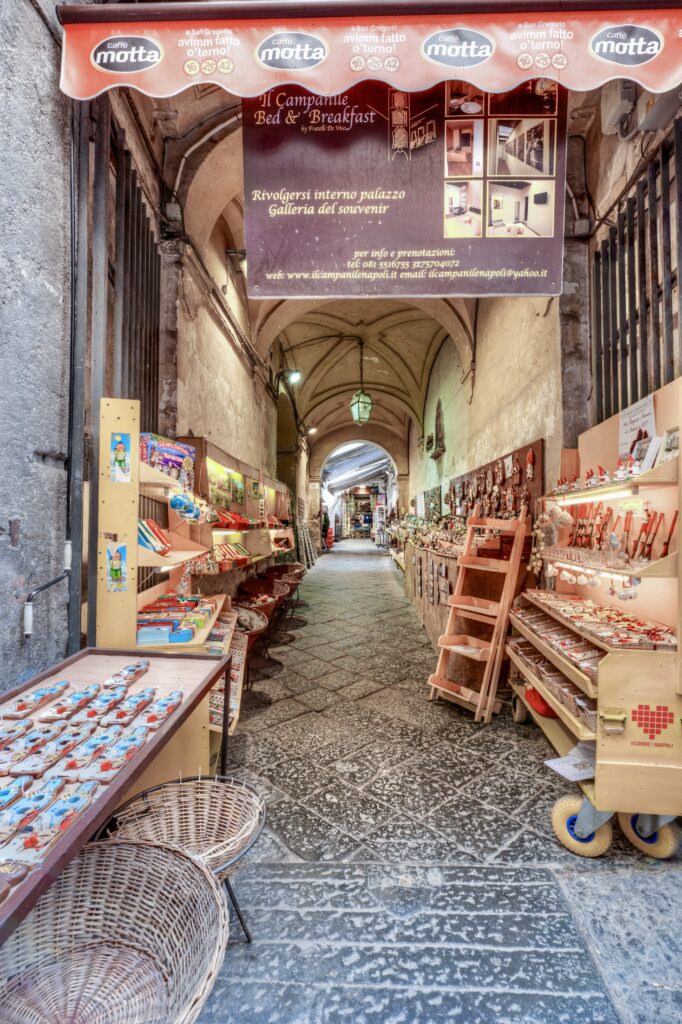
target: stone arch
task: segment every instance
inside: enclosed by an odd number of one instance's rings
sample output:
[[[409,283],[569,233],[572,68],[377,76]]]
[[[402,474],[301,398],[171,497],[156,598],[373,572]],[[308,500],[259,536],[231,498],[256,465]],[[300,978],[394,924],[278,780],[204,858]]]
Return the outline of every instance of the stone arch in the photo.
[[[327,434],[317,442],[311,445],[309,469],[311,481],[319,481],[325,463],[334,450],[346,443],[357,441],[374,444],[385,452],[394,463],[398,477],[407,477],[409,470],[408,448],[406,441],[382,427],[370,423],[362,428],[343,427]]]

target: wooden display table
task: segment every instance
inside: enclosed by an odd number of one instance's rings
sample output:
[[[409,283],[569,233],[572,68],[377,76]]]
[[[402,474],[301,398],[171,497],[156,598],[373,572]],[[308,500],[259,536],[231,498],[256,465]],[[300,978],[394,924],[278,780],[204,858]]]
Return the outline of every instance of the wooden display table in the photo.
[[[179,689],[183,691],[182,703],[157,730],[150,731],[144,744],[106,785],[99,785],[91,804],[52,845],[23,880],[12,888],[0,906],[0,944],[4,941],[68,863],[125,798],[158,782],[177,777],[179,772],[186,776],[208,772],[209,745],[208,738],[209,717],[208,696],[211,687],[224,676],[229,697],[229,657],[217,658],[199,655],[174,655],[136,650],[121,651],[86,649],[1,696],[0,718],[3,706],[40,686],[47,686],[66,679],[70,685],[66,693],[106,679],[142,657],[149,658],[149,670],[128,688],[128,695],[153,686],[159,698]],[[41,714],[61,700],[57,698],[26,715],[39,725]],[[58,797],[78,790],[79,782],[68,782]],[[6,849],[0,845],[0,862],[10,859]],[[25,795],[40,786],[42,779],[36,778]],[[8,784],[9,775],[0,778],[0,785]]]

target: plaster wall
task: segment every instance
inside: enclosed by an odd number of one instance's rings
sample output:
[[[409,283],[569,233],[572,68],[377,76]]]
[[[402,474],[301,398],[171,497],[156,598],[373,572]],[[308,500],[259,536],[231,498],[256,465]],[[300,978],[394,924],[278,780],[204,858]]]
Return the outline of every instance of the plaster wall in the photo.
[[[480,300],[477,327],[476,376],[471,395],[471,378],[462,381],[462,368],[452,344],[445,342],[434,364],[425,405],[425,434],[433,433],[435,426],[435,411],[438,398],[442,400],[446,451],[438,462],[419,449],[417,431],[413,425],[410,432],[409,456],[410,462],[409,497],[487,462],[510,450],[541,437],[546,439],[546,478],[551,481],[558,476],[563,433],[560,329],[558,299],[536,298],[499,298]]]
[[[207,436],[220,448],[270,475],[276,475],[276,408],[263,383],[241,351],[239,345],[206,293],[205,285],[192,262],[184,258],[178,306],[177,339],[177,431],[179,435]]]
[[[5,229],[0,238],[0,259],[3,269],[3,292],[0,304],[0,368],[2,375],[0,426],[3,454],[2,512],[0,516],[0,690],[16,684],[65,656],[67,621],[67,581],[36,598],[34,635],[24,642],[21,627],[22,604],[30,590],[59,574],[63,567],[68,406],[69,298],[69,186],[68,175],[69,105],[58,89],[61,51],[48,25],[56,31],[53,5],[41,3],[46,22],[28,0],[2,4],[2,46],[0,50],[0,133],[6,142],[0,172],[0,212]]]

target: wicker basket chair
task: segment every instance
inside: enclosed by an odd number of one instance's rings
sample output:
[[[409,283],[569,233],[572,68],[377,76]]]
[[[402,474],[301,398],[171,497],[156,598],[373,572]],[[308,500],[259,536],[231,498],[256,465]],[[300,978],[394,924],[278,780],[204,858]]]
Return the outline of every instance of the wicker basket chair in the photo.
[[[255,791],[238,780],[223,776],[171,780],[137,794],[117,809],[113,817],[100,831],[100,835],[112,835],[119,839],[138,839],[147,842],[177,846],[206,865],[220,882],[224,882],[247,940],[251,943],[251,937],[229,878],[239,861],[255,843],[265,824],[265,802]]]
[[[224,891],[208,867],[177,848],[127,840],[90,844],[75,857],[0,949],[0,1020],[6,1024],[191,1024],[196,1020],[222,966],[228,936],[229,918]]]

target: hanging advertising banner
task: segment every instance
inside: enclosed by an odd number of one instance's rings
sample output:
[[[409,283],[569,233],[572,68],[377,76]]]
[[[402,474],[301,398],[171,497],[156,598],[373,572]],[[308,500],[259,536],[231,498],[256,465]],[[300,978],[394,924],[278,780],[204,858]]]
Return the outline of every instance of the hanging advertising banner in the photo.
[[[240,97],[255,96],[278,85],[298,84],[319,94],[334,95],[368,79],[380,80],[399,90],[419,91],[450,78],[463,78],[485,91],[505,91],[530,78],[545,74],[569,89],[590,90],[614,78],[626,77],[657,93],[677,87],[682,63],[682,10],[657,10],[655,4],[642,4],[639,10],[584,11],[548,11],[544,13],[505,12],[443,15],[395,14],[388,18],[341,17],[250,19],[247,4],[239,17],[229,17],[229,10],[218,3],[173,3],[163,4],[58,5],[57,11],[65,29],[61,89],[75,99],[88,99],[116,86],[129,86],[151,96],[169,97],[191,86],[213,83]]]
[[[295,86],[281,87],[243,103],[246,250],[248,255],[248,292],[253,298],[347,296],[552,295],[561,293],[565,178],[566,92],[550,80],[538,78],[506,93],[486,94],[462,80],[449,81],[420,93],[408,93],[369,81],[335,97],[321,97]]]

